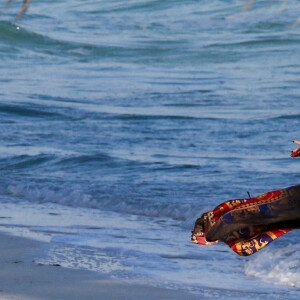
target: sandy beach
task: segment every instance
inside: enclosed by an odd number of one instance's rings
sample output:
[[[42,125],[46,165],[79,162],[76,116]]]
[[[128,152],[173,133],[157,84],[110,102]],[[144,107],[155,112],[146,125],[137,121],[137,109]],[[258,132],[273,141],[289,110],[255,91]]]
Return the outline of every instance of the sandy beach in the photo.
[[[113,280],[105,278],[94,272],[69,269],[58,266],[42,265],[34,262],[34,253],[38,252],[43,243],[25,238],[8,235],[4,233],[0,233],[1,242],[0,247],[0,299],[100,299],[113,300],[120,299],[124,300],[143,299],[198,299],[194,295],[174,290],[153,287],[144,285],[130,284],[117,280]]]
[[[288,232],[253,255],[240,257],[224,242],[208,247],[191,243],[191,232],[197,219],[225,201],[250,198],[299,184],[300,160],[289,156],[295,146],[292,141],[300,139],[300,86],[299,82],[300,58],[300,1],[190,1],[118,0],[88,1],[76,0],[54,1],[33,1],[21,20],[15,19],[22,8],[22,1],[2,1],[0,27],[0,299],[101,299],[123,299],[274,300],[300,300],[300,248],[299,229]],[[258,245],[267,245],[261,239]]]

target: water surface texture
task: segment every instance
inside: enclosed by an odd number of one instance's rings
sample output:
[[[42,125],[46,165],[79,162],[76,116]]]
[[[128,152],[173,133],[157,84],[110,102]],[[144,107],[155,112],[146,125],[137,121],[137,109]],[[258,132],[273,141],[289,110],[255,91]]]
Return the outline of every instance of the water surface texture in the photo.
[[[247,190],[252,196],[274,189],[299,184],[300,161],[289,157],[293,139],[300,139],[300,25],[295,24],[300,14],[300,1],[290,0],[285,5],[280,1],[256,1],[252,9],[244,10],[244,0],[216,1],[143,0],[87,1],[72,0],[56,1],[35,1],[21,21],[13,20],[21,4],[17,0],[0,18],[0,173],[1,229],[27,231],[40,236],[48,237],[51,242],[48,258],[69,267],[91,269],[113,277],[167,285],[171,288],[189,289],[205,298],[300,299],[300,245],[298,232],[291,232],[253,257],[239,258],[225,244],[207,248],[189,244],[190,232],[197,216],[226,199],[248,197]]]

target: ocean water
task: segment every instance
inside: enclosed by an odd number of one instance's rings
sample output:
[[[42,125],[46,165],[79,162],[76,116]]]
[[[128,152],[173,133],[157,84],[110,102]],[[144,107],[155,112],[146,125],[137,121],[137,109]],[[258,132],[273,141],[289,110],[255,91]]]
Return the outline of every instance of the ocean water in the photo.
[[[253,196],[270,190],[299,184],[300,162],[289,157],[293,147],[292,140],[299,139],[300,117],[300,27],[297,23],[300,13],[300,1],[256,1],[251,9],[245,9],[245,0],[216,1],[140,0],[91,1],[68,0],[64,1],[35,1],[21,21],[14,19],[22,1],[14,1],[11,8],[0,15],[0,230],[28,236],[47,241],[47,246],[38,261],[59,263],[65,267],[89,269],[113,278],[189,290],[205,299],[300,299],[300,245],[298,232],[289,233],[252,257],[240,258],[225,245],[202,247],[190,243],[190,232],[197,217],[226,199],[248,197],[247,190]]]

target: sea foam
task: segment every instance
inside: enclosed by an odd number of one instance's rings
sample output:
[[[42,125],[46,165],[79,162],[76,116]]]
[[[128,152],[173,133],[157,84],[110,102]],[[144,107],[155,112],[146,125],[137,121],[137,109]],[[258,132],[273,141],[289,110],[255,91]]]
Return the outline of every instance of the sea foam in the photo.
[[[280,285],[290,286],[300,288],[300,245],[289,245],[289,246],[279,250],[268,250],[259,254],[248,261],[245,266],[245,271],[246,275],[256,277],[261,279],[264,281],[271,282]]]

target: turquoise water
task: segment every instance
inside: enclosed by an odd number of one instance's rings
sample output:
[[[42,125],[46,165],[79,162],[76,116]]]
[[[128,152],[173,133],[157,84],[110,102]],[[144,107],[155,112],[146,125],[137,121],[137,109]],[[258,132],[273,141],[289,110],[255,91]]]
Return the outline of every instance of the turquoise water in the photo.
[[[17,1],[0,17],[0,197],[5,213],[11,219],[1,221],[3,229],[21,228],[50,237],[48,259],[55,259],[65,266],[91,269],[119,278],[159,284],[163,280],[172,288],[190,288],[204,297],[248,297],[257,297],[272,299],[299,299],[300,277],[298,232],[290,233],[261,253],[247,259],[236,257],[225,245],[203,248],[188,243],[195,218],[225,199],[247,197],[247,191],[254,195],[270,190],[297,184],[300,168],[298,160],[289,158],[293,140],[299,138],[300,112],[299,58],[300,42],[300,26],[295,23],[300,15],[300,2],[289,0],[284,7],[280,1],[257,1],[251,10],[243,10],[244,1],[223,1],[83,1],[62,1],[35,1],[21,21],[13,21],[20,5]]]

